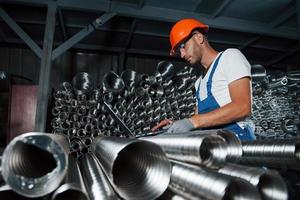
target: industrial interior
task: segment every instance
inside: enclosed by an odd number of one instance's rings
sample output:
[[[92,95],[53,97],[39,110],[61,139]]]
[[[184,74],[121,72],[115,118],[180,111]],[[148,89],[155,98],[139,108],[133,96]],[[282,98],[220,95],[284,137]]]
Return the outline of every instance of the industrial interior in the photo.
[[[300,200],[300,41],[300,1],[288,0],[134,0],[0,0],[0,199],[15,200],[31,199],[54,200],[104,200],[108,199],[145,200],[157,199],[162,200],[224,200],[237,199]],[[174,122],[196,115],[197,101],[195,83],[205,68],[199,64],[193,66],[179,55],[170,56],[170,32],[175,22],[187,18],[196,19],[208,25],[207,41],[219,53],[231,48],[238,49],[251,64],[252,113],[245,120],[256,136],[254,141],[243,141],[231,131],[223,128],[209,129],[198,129],[182,133],[169,134],[165,128],[156,131],[150,130],[164,119],[170,119]]]

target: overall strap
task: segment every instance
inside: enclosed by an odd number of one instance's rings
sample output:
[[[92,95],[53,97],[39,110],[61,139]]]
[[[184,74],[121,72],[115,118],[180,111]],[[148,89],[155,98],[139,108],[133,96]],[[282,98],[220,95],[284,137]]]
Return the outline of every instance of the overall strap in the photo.
[[[211,82],[212,84],[212,79],[214,74],[219,62],[221,56],[223,52],[221,52],[218,56],[215,62],[214,63],[213,68],[212,66],[212,70],[210,74],[209,78],[207,82],[207,96],[211,95],[212,94],[211,92],[212,86]]]

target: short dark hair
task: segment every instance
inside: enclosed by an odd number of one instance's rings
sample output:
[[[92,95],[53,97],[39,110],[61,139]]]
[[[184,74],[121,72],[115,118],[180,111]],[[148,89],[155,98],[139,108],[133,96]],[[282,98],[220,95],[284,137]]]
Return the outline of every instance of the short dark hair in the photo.
[[[192,30],[191,33],[192,34],[194,34],[196,31],[201,33],[202,34],[206,37],[207,37],[207,33],[204,29],[200,28],[196,28]]]

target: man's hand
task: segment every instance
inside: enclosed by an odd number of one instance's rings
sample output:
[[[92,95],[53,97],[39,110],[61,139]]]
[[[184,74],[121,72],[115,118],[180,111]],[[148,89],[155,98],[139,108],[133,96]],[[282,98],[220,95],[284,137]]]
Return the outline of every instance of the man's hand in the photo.
[[[195,128],[193,124],[189,119],[186,118],[181,120],[176,121],[173,123],[171,125],[167,132],[170,133],[177,133],[190,131]]]
[[[151,131],[156,131],[161,128],[167,125],[172,124],[172,121],[170,119],[166,119],[164,120],[163,120],[158,124],[151,129]]]

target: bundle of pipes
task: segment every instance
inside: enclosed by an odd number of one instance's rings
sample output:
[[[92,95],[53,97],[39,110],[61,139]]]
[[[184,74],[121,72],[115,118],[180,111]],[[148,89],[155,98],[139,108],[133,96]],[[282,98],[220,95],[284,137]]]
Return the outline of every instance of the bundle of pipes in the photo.
[[[160,198],[169,199],[251,199],[284,200],[288,199],[288,195],[286,183],[277,171],[265,168],[269,166],[273,169],[282,168],[299,170],[299,140],[289,140],[283,139],[246,142],[241,143],[236,135],[229,131],[215,129],[173,134],[166,133],[162,135],[144,137],[136,139],[107,136],[99,136],[92,142],[90,151],[76,159],[70,153],[69,142],[66,136],[62,134],[28,133],[17,137],[9,143],[3,154],[2,173],[6,186],[0,188],[0,198],[9,197],[23,199],[44,197],[48,199],[97,199],[155,199]]]
[[[287,148],[288,144],[283,140],[275,140],[272,145],[268,145],[268,140],[251,142],[255,146],[261,146],[254,151],[249,149],[249,143],[242,144],[234,134],[225,130],[209,130],[205,131],[195,131],[183,133],[171,134],[141,138],[138,139],[153,142],[161,146],[172,163],[172,171],[171,180],[168,189],[160,199],[245,199],[254,199],[281,200],[288,199],[288,190],[285,182],[278,172],[262,166],[282,167],[295,169],[300,164],[296,164],[299,159],[295,141],[293,144],[289,143],[290,148]],[[261,158],[260,162],[251,162],[256,167],[234,164],[237,163],[247,164],[243,161],[248,160],[250,156],[256,157],[258,160],[263,153],[267,154]],[[275,152],[269,162],[265,160],[270,153],[266,152],[267,146],[276,146],[277,143],[277,154]],[[276,157],[279,152],[281,146],[281,154],[276,163]],[[278,161],[285,157],[286,162],[281,163]],[[294,145],[294,152],[292,152],[292,147]],[[265,163],[273,163],[268,165]],[[262,146],[266,147],[264,150]]]
[[[67,137],[61,134],[33,133],[27,133],[13,139],[6,148],[3,154],[2,174],[6,184],[0,188],[0,199],[21,199],[40,198],[56,200],[63,199],[97,200],[110,199],[155,199],[163,194],[167,188],[171,177],[171,165],[165,154],[159,146],[150,142],[134,139],[114,137],[98,137],[92,145],[92,152],[86,154],[80,157],[78,161],[70,154],[68,141]]]
[[[300,85],[300,75],[299,71],[278,72],[274,74],[268,74],[262,65],[252,65],[252,69],[253,99],[253,111],[248,123],[252,123],[255,127],[255,133],[258,139],[262,140],[264,139],[287,138],[296,137],[300,135]]]
[[[52,110],[53,117],[51,124],[54,133],[63,133],[69,137],[71,150],[72,154],[77,157],[90,151],[90,145],[95,138],[100,135],[124,137],[129,136],[118,124],[108,111],[103,102],[106,102],[131,131],[134,135],[149,131],[155,125],[162,120],[168,118],[174,120],[191,116],[194,111],[196,101],[193,90],[193,85],[196,78],[193,68],[187,67],[175,74],[173,63],[163,61],[158,63],[156,73],[151,76],[147,74],[139,74],[132,70],[126,70],[122,72],[120,76],[111,71],[104,75],[102,84],[94,89],[93,78],[88,73],[82,72],[73,77],[72,84],[64,81],[54,93],[54,106]]]

